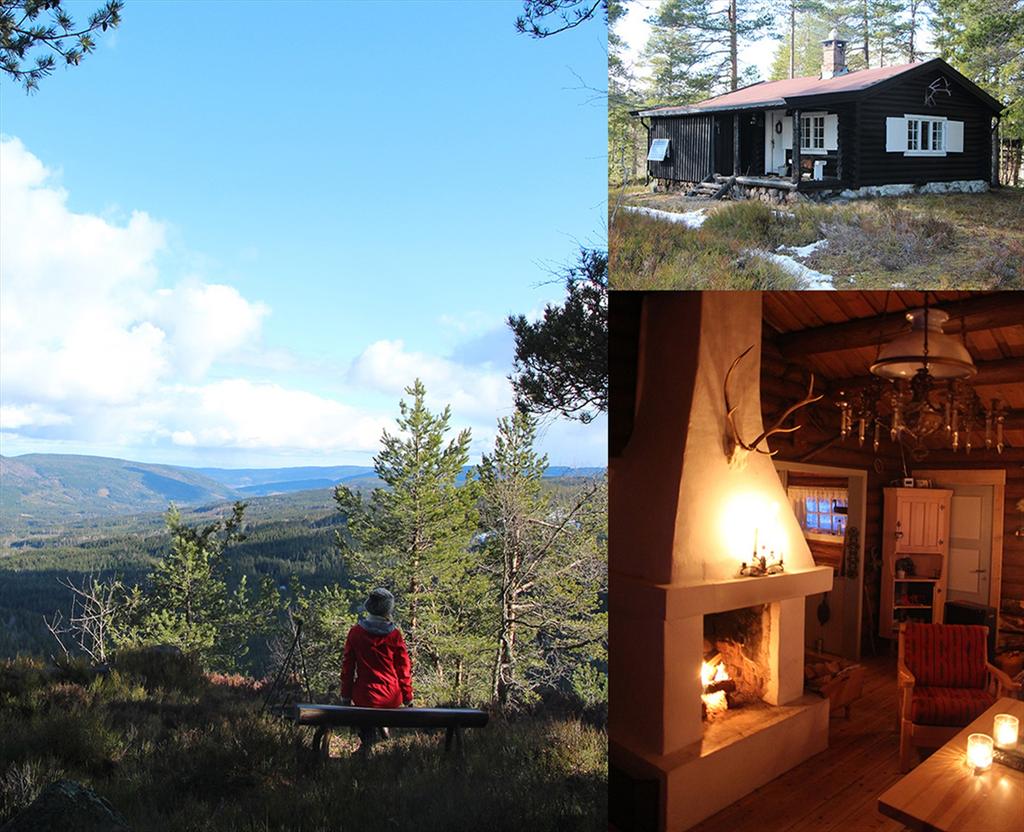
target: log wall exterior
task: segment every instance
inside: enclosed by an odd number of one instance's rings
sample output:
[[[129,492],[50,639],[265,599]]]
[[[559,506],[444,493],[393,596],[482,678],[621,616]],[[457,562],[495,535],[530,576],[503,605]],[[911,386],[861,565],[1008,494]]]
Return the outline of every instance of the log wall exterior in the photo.
[[[935,97],[935,105],[930,107],[925,104],[925,94],[930,83],[945,73],[937,69],[933,72],[907,79],[877,93],[865,95],[858,104],[859,126],[856,145],[858,153],[856,186],[888,184],[923,184],[929,182],[965,180],[989,180],[991,160],[991,111],[946,73],[952,89],[952,96],[942,94]],[[901,117],[907,114],[944,116],[964,123],[964,151],[943,156],[904,156],[902,152],[886,152],[886,117]]]
[[[651,177],[679,181],[700,182],[713,172],[714,116],[697,114],[662,118],[652,117],[649,134],[650,140],[665,138],[670,139],[669,158],[664,162],[648,161],[648,170]]]

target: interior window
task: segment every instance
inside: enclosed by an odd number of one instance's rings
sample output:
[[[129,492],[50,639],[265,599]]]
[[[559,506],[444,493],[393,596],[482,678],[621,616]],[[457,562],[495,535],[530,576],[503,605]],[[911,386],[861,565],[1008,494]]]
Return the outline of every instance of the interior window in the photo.
[[[848,479],[840,477],[831,477],[791,472],[788,479],[787,493],[795,516],[803,532],[816,565],[830,566],[837,570],[842,569],[848,513]]]

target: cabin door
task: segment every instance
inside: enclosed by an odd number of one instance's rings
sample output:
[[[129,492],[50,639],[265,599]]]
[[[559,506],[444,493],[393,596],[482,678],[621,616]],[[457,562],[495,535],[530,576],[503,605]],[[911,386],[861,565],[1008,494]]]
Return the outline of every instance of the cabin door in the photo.
[[[776,173],[782,175],[786,175],[787,153],[792,147],[792,118],[786,115],[786,109],[766,111],[765,116],[765,174]]]
[[[968,601],[987,606],[989,602],[989,580],[991,565],[991,530],[993,507],[993,487],[989,485],[970,485],[956,484],[951,502],[949,562],[947,600]]]

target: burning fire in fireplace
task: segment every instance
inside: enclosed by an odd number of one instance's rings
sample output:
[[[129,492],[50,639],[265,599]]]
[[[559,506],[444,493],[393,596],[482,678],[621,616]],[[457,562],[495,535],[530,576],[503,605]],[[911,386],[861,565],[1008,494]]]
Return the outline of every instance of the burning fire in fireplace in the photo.
[[[716,655],[710,659],[702,662],[701,673],[703,692],[701,696],[703,704],[704,718],[709,720],[728,709],[727,692],[735,690],[735,683],[730,679],[720,655]]]

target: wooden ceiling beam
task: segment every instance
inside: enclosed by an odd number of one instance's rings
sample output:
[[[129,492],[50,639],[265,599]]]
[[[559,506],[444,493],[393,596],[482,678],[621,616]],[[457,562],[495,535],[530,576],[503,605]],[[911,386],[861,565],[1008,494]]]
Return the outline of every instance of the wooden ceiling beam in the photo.
[[[896,312],[780,334],[773,339],[781,355],[787,359],[799,361],[808,355],[834,352],[871,346],[892,338],[907,328],[906,309]],[[1018,325],[1024,320],[1024,293],[1000,292],[962,300],[935,304],[935,308],[946,312],[951,317],[943,329],[948,335]]]

